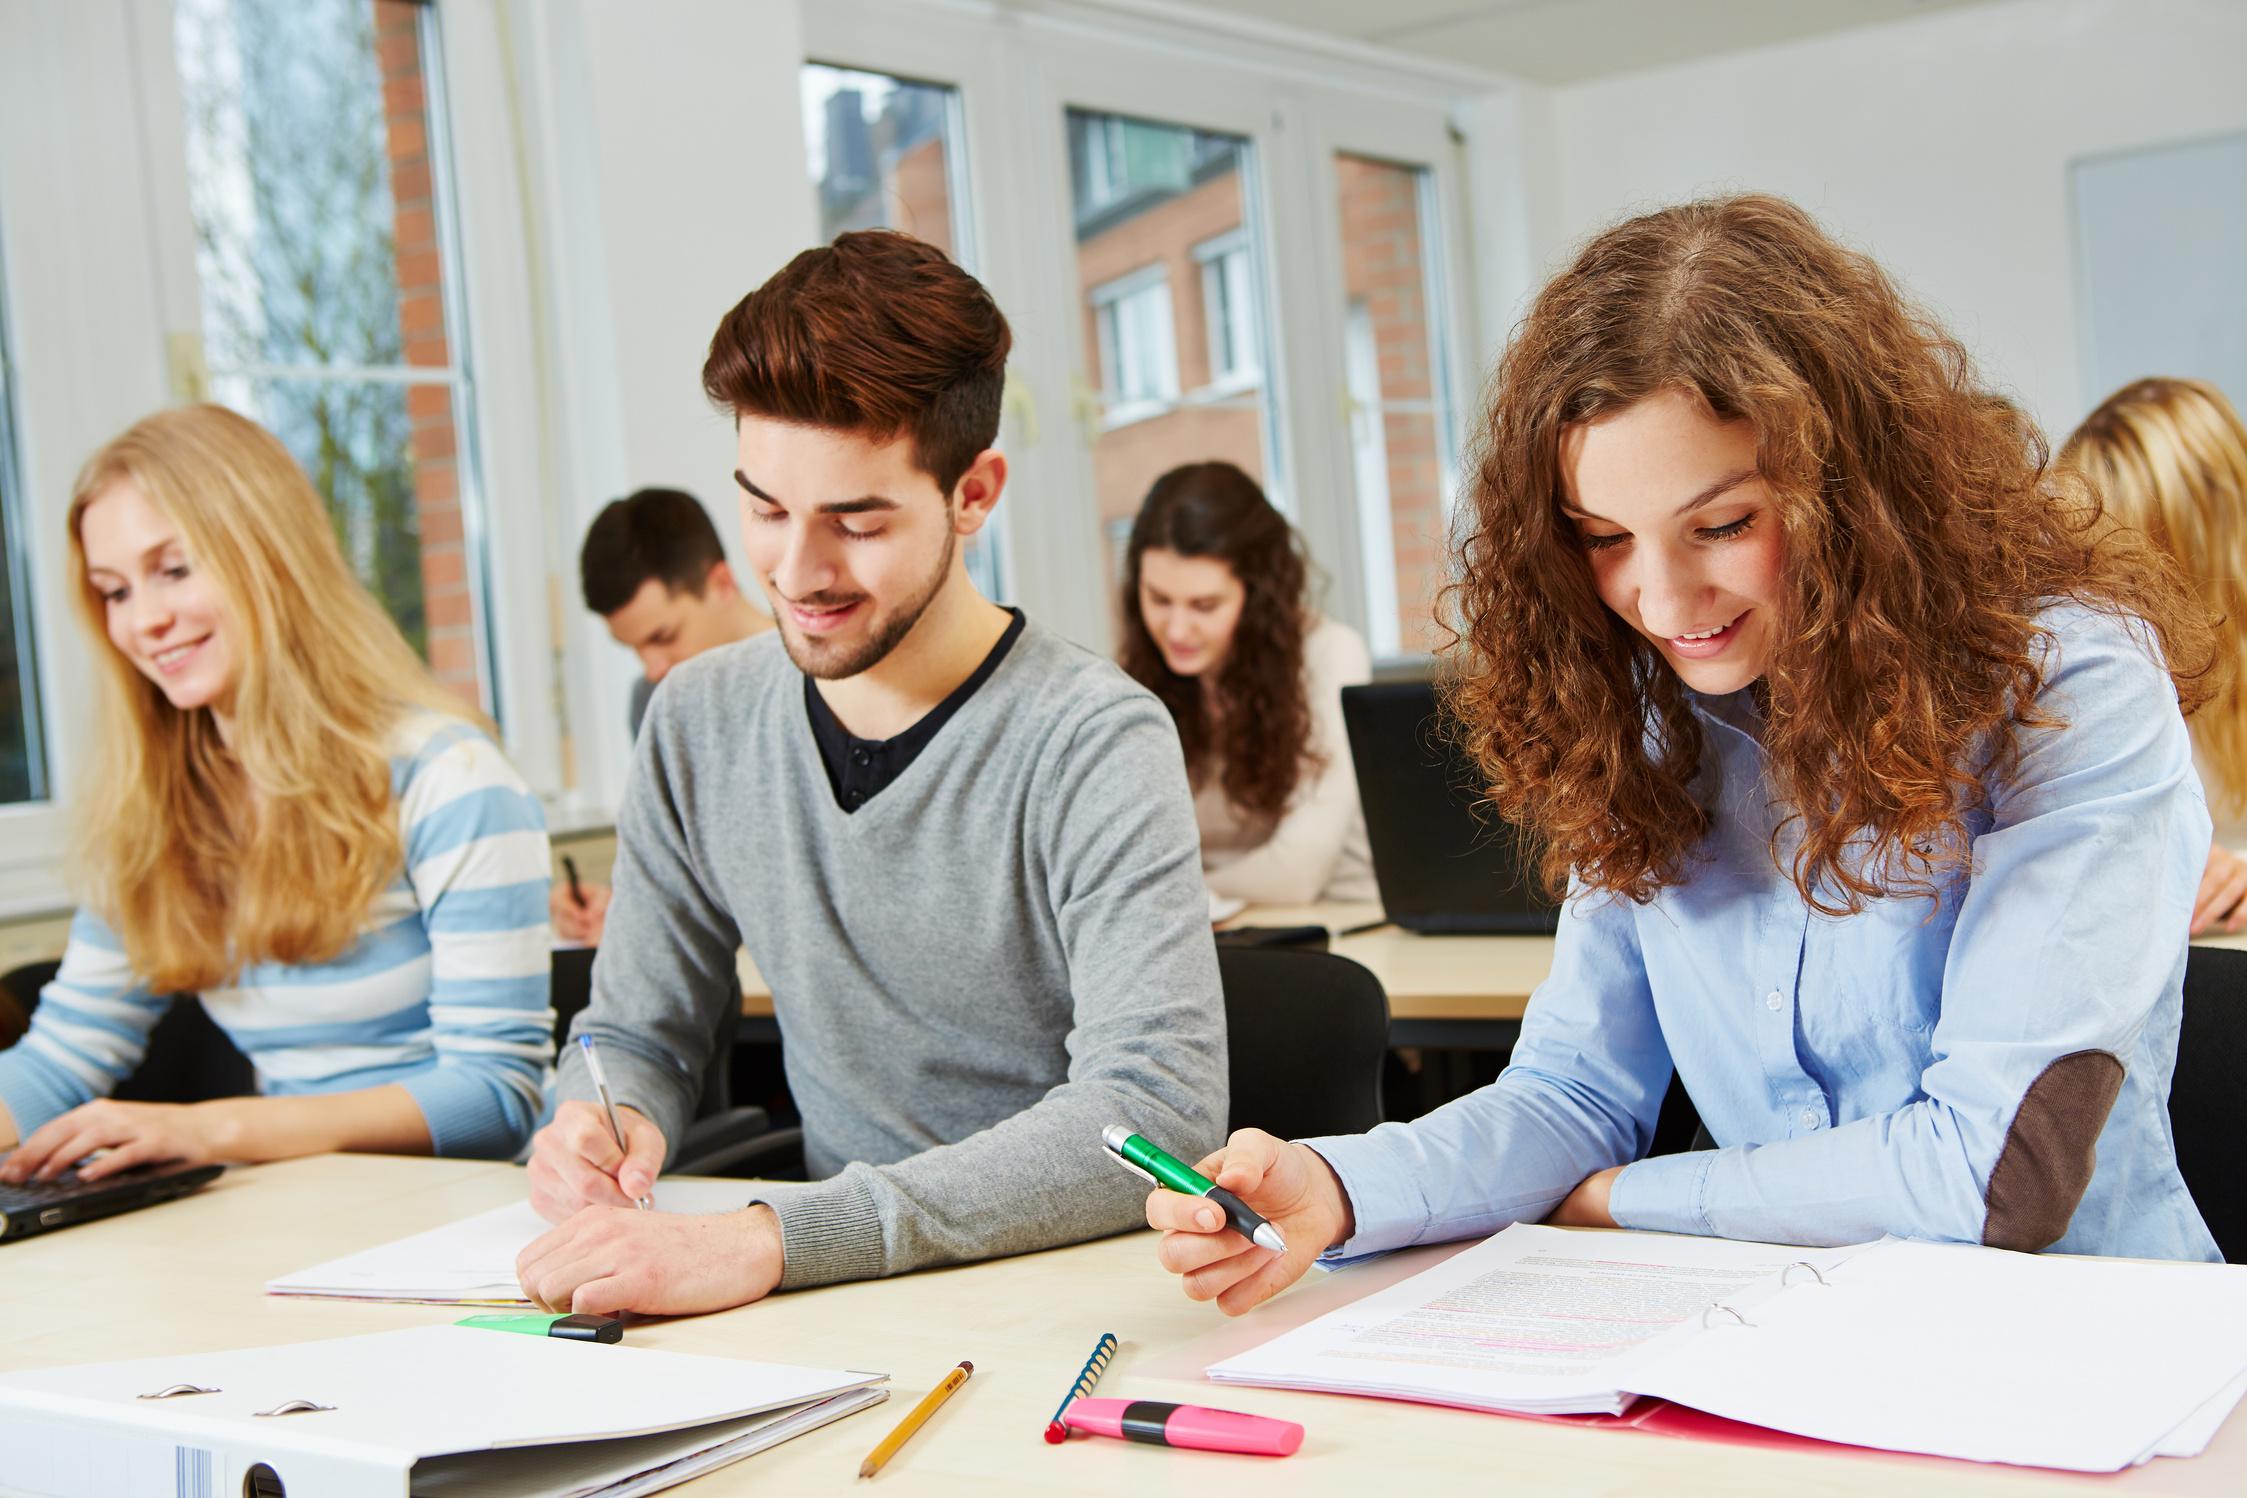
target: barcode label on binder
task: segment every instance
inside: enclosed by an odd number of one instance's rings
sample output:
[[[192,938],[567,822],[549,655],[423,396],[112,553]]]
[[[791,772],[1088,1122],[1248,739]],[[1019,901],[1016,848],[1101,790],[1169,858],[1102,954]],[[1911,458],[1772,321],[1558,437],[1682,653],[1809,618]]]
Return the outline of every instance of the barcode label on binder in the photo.
[[[216,1498],[213,1450],[179,1446],[175,1450],[176,1498]]]

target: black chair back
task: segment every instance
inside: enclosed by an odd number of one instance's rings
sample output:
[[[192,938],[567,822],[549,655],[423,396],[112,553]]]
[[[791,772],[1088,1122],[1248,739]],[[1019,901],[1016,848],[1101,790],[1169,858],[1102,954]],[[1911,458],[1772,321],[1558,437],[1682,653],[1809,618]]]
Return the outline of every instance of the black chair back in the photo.
[[[1356,962],[1323,952],[1284,947],[1220,947],[1218,954],[1229,1032],[1231,1128],[1255,1127],[1287,1139],[1365,1132],[1382,1121],[1381,1070],[1388,1043],[1389,1005],[1377,977]]]
[[[2247,1109],[2241,1108],[2242,1079],[2247,1077],[2247,952],[2196,946],[2189,948],[2183,994],[2182,1027],[2168,1105],[2179,1169],[2206,1223],[2229,1263],[2247,1263]]]
[[[550,1003],[555,1012],[554,1041],[558,1058],[568,1039],[571,1023],[590,1003],[596,948],[556,949],[551,955]],[[740,992],[737,978],[731,985],[731,998],[717,1025],[711,1057],[704,1070],[701,1091],[694,1116],[695,1122],[731,1112],[730,1087],[732,1055],[740,1020]]]
[[[119,1100],[167,1103],[192,1103],[257,1093],[256,1068],[209,1016],[198,997],[189,993],[172,997],[169,1009],[151,1030],[141,1064],[110,1093]],[[59,961],[26,964],[0,977],[0,986],[28,1018],[39,1002],[41,991],[58,975]]]

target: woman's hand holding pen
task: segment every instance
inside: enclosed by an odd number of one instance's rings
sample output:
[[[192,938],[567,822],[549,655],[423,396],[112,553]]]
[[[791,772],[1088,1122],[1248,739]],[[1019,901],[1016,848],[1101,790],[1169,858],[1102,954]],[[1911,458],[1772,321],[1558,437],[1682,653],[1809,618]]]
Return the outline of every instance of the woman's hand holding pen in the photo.
[[[550,890],[549,912],[554,931],[560,939],[586,946],[598,946],[604,933],[606,913],[609,907],[611,891],[606,885],[581,883],[573,887],[559,883]]]
[[[1195,1168],[1276,1226],[1290,1247],[1281,1255],[1250,1244],[1226,1227],[1223,1211],[1205,1199],[1165,1190],[1151,1192],[1147,1205],[1148,1224],[1165,1232],[1157,1256],[1163,1267],[1182,1276],[1186,1293],[1194,1300],[1214,1300],[1227,1315],[1239,1315],[1293,1283],[1328,1246],[1348,1240],[1355,1228],[1349,1197],[1331,1167],[1312,1149],[1250,1128],[1234,1132],[1226,1146],[1199,1162]]]
[[[627,1105],[616,1109],[627,1147],[620,1150],[600,1108],[594,1103],[573,1099],[560,1104],[553,1121],[536,1135],[529,1170],[532,1207],[549,1222],[563,1223],[587,1206],[633,1208],[634,1198],[650,1195],[667,1153],[667,1142],[661,1128]]]

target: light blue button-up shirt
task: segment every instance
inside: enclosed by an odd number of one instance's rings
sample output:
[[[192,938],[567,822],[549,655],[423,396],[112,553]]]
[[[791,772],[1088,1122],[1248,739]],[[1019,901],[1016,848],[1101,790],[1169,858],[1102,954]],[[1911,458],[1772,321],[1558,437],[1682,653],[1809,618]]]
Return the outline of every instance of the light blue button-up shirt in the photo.
[[[2096,1141],[2096,1167],[2054,1251],[2218,1261],[2221,1257],[2176,1168],[2165,1106],[2178,1038],[2188,921],[2212,833],[2173,687],[2135,626],[2068,604],[2042,616],[2051,644],[2039,707],[2066,726],[2025,735],[2017,764],[1968,821],[1973,863],[1931,898],[1889,898],[1839,920],[1814,913],[1772,859],[1772,835],[1784,817],[1770,790],[1749,694],[1695,701],[1705,740],[1702,784],[1716,815],[1690,879],[1641,905],[1600,895],[1573,897],[1560,921],[1553,972],[1532,998],[1512,1063],[1495,1083],[1409,1124],[1384,1124],[1368,1135],[1310,1140],[1349,1190],[1357,1231],[1329,1259],[1495,1232],[1514,1221],[1539,1221],[1590,1173],[1629,1162],[1613,1184],[1609,1210],[1622,1227],[1823,1246],[1897,1235],[1976,1244],[1984,1239],[1989,1183],[2027,1090],[2054,1060],[2104,1050],[2123,1063],[2125,1080]],[[1645,1158],[1674,1066],[1719,1149]],[[1792,856],[1794,837],[1780,828],[1779,856]]]

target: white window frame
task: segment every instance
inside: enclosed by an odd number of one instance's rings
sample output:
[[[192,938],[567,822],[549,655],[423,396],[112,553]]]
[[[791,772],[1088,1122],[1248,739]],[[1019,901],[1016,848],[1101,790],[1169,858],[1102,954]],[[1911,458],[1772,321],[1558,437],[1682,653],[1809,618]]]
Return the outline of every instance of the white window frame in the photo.
[[[1473,327],[1473,309],[1448,278],[1463,258],[1465,213],[1454,113],[1507,87],[1495,75],[1223,16],[1125,0],[1049,0],[1037,7],[996,9],[949,0],[823,0],[803,11],[807,52],[829,64],[944,81],[959,87],[978,181],[988,284],[1014,324],[1026,403],[1042,414],[1041,442],[1009,448],[1017,471],[1010,492],[1040,497],[1015,509],[1016,597],[1044,622],[1097,651],[1110,648],[1114,602],[1095,505],[1090,445],[1113,420],[1084,375],[1101,364],[1097,318],[1084,318],[1073,244],[1066,110],[1073,108],[1245,137],[1244,207],[1267,260],[1254,278],[1262,337],[1267,487],[1305,535],[1311,554],[1332,580],[1325,610],[1361,628],[1367,623],[1367,558],[1348,422],[1334,419],[1348,385],[1334,152],[1340,151],[1427,168],[1423,240],[1455,331]],[[1447,390],[1470,389],[1465,337],[1451,337],[1436,351]]]
[[[1181,395],[1174,309],[1167,267],[1155,263],[1092,289],[1087,296],[1095,311],[1103,396],[1102,430],[1112,430],[1175,410]],[[1152,375],[1151,380],[1134,380],[1134,374]]]
[[[1196,401],[1220,400],[1259,388],[1263,379],[1262,363],[1255,357],[1261,346],[1255,291],[1256,282],[1250,238],[1244,226],[1193,246],[1191,253],[1200,268],[1202,303],[1212,381],[1192,394]],[[1237,363],[1227,357],[1228,345],[1248,351],[1249,359]]]

